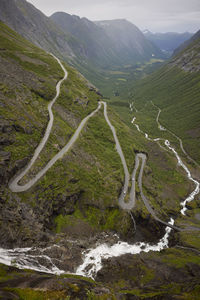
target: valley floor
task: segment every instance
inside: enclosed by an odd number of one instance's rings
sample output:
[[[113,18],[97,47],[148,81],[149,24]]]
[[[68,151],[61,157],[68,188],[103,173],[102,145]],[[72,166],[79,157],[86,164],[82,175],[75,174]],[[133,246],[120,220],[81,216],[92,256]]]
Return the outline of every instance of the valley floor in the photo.
[[[123,255],[136,254],[154,251],[160,251],[168,247],[169,243],[169,236],[172,229],[179,230],[180,228],[173,226],[174,221],[171,217],[169,223],[164,222],[157,217],[154,209],[152,209],[146,197],[143,192],[142,185],[142,179],[147,156],[143,153],[136,154],[136,164],[131,178],[132,186],[130,194],[131,196],[129,202],[125,202],[125,198],[129,188],[129,181],[130,177],[125,158],[114,127],[110,122],[107,113],[107,104],[104,102],[99,102],[98,108],[89,115],[82,121],[67,145],[51,160],[49,166],[40,171],[42,175],[34,178],[25,186],[25,190],[28,189],[46,173],[49,168],[73,146],[77,139],[86,122],[100,109],[103,103],[104,109],[104,116],[113,134],[116,145],[116,149],[121,159],[124,168],[125,176],[125,182],[119,199],[119,203],[122,208],[128,210],[132,210],[135,205],[135,185],[137,169],[139,165],[139,158],[142,158],[142,166],[140,171],[138,184],[142,199],[148,211],[156,221],[160,222],[167,226],[165,234],[155,246],[148,243],[143,243],[130,244],[120,241],[117,236],[109,246],[104,243],[89,251],[85,251],[84,263],[78,267],[75,274],[98,278],[104,278],[107,265],[105,260],[102,266],[102,260],[110,258],[115,258]],[[47,255],[48,251],[52,255],[52,248],[58,248],[58,253],[60,246],[50,246],[49,249],[25,248],[9,250],[5,250],[1,249],[1,262],[5,262],[9,265],[15,265],[22,269],[27,268],[41,272],[59,274],[65,274],[64,270],[59,269],[59,265],[63,265],[61,260],[57,267],[56,259]],[[191,173],[178,154],[174,147],[171,146],[170,142],[162,137],[150,138],[148,134],[141,131],[139,125],[135,124],[136,116],[131,122],[136,128],[139,133],[144,135],[147,140],[151,142],[156,143],[163,149],[172,153],[175,157],[180,165],[186,173],[186,176],[195,184],[195,188],[185,200],[181,204],[182,207],[181,212],[185,217],[188,203],[192,201],[199,192],[199,182],[192,177]],[[160,292],[158,287],[154,290],[148,293],[145,289],[127,291],[122,288],[123,292],[121,295],[122,299],[128,295],[134,295],[140,297],[160,295],[160,293],[164,296],[164,289]],[[27,168],[11,182],[10,188],[14,192],[21,192],[24,187],[18,184],[18,183],[34,163],[45,144],[46,143],[42,143],[41,150],[36,152],[32,165]],[[198,259],[198,251],[191,247],[183,247],[183,251],[192,251],[192,261]],[[166,130],[159,123],[159,112],[156,121],[159,129],[161,132]],[[182,142],[179,138],[175,136],[179,140],[181,149],[186,156],[190,158],[184,151]],[[16,282],[16,287],[20,287],[21,281],[11,281],[12,285]],[[150,275],[148,282],[153,280],[154,276]],[[7,293],[18,292],[17,290],[12,289]],[[132,103],[130,106],[131,114],[134,107]],[[144,276],[148,276],[149,271],[145,270]],[[196,228],[190,229],[198,232],[200,228]],[[176,255],[176,250],[171,249],[172,252]],[[168,252],[164,252],[164,256],[167,255]],[[70,280],[77,282],[75,278]],[[101,292],[105,294],[105,292],[99,288]],[[51,280],[50,277],[44,280]],[[57,91],[59,97],[59,88]],[[106,292],[111,293],[109,289]],[[179,288],[182,287],[180,282]],[[100,242],[96,241],[97,245]],[[187,297],[187,290],[185,294]],[[111,259],[108,264],[113,260]],[[102,271],[99,270],[103,267]],[[29,291],[23,291],[26,293]],[[61,80],[58,85],[62,82]],[[108,284],[109,287],[109,279]]]
[[[86,80],[73,68],[58,60],[19,36],[5,25],[0,23],[0,39],[1,43],[0,56],[0,129],[1,133],[0,142],[2,148],[0,162],[0,263],[0,297],[4,299],[141,299],[198,299],[200,291],[200,224],[199,187],[200,175],[197,142],[198,127],[194,128],[189,126],[194,123],[199,126],[199,111],[194,109],[198,103],[198,78],[196,74],[189,75],[172,68],[168,70],[184,82],[184,96],[181,83],[172,86],[173,93],[180,89],[179,100],[186,102],[186,87],[190,86],[189,78],[194,82],[193,114],[184,119],[184,113],[188,106],[178,105],[180,114],[176,117],[173,100],[169,111],[161,101],[172,91],[162,94],[162,88],[165,83],[174,81],[164,68],[162,74],[167,80],[163,82],[155,74],[154,87],[145,79],[146,84],[136,87],[134,80],[148,74],[158,62],[153,60],[142,65],[117,67],[100,74],[105,77],[103,83],[112,83],[103,87],[108,99],[103,99],[99,91]],[[179,118],[185,122],[183,128],[192,128],[192,139],[188,142],[183,129],[177,126]]]

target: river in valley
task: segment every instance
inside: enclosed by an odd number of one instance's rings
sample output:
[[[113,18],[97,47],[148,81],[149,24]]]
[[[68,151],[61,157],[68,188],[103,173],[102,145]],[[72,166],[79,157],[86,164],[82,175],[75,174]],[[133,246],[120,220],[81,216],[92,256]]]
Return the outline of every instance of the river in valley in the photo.
[[[46,131],[45,136],[36,150],[33,158],[25,170],[10,183],[10,189],[14,192],[20,192],[28,189],[46,173],[49,168],[71,148],[78,138],[81,131],[89,118],[93,117],[103,104],[104,108],[104,116],[113,134],[116,146],[116,148],[124,168],[124,185],[119,200],[120,207],[128,211],[133,209],[135,204],[135,185],[137,169],[139,168],[140,161],[142,161],[139,174],[138,181],[141,196],[147,208],[152,215],[154,219],[166,225],[164,236],[154,246],[148,243],[140,242],[132,244],[118,240],[118,242],[110,246],[106,243],[100,244],[96,243],[94,247],[85,251],[82,253],[83,263],[76,268],[75,274],[94,278],[97,273],[102,267],[102,260],[111,257],[115,257],[130,253],[134,255],[143,252],[156,251],[160,251],[168,247],[169,243],[169,237],[171,230],[177,229],[174,225],[175,220],[170,217],[168,223],[164,222],[157,217],[149,205],[148,200],[144,195],[142,189],[142,181],[143,171],[146,161],[146,156],[142,153],[137,153],[136,158],[135,167],[132,174],[131,179],[132,188],[131,189],[129,202],[125,203],[124,199],[128,191],[128,187],[130,178],[125,158],[115,130],[108,117],[107,110],[107,105],[104,101],[99,102],[97,109],[93,111],[90,115],[83,119],[73,136],[68,143],[47,165],[34,179],[24,186],[20,186],[18,182],[26,174],[37,158],[45,144],[51,131],[53,120],[51,108],[59,95],[60,90],[60,86],[63,80],[67,78],[67,72],[64,68],[64,77],[58,84],[56,88],[56,96],[52,101],[50,106],[48,107],[51,121],[50,126]],[[54,260],[46,253],[46,249],[33,248],[0,249],[0,262],[7,265],[11,265],[21,269],[31,269],[37,271],[53,274],[62,274],[67,272],[59,268]],[[187,178],[194,184],[195,188],[185,200],[181,204],[181,212],[184,216],[187,209],[187,203],[193,200],[199,192],[200,183],[192,177],[191,173],[187,166],[185,165],[174,147],[172,147],[169,140],[164,140],[164,146],[160,145],[163,149],[170,151],[176,158],[179,165],[184,169]],[[134,117],[131,123],[135,126],[140,133],[144,134],[145,138],[157,143],[163,141],[160,137],[151,139],[148,134],[141,131],[139,125],[135,123],[137,117]],[[165,130],[161,125],[159,130]],[[54,245],[50,247],[59,247],[59,245]],[[134,108],[132,103],[130,110]],[[158,124],[158,119],[160,114],[160,110],[157,119]],[[59,261],[59,265],[63,262]],[[58,59],[59,64],[62,65]]]

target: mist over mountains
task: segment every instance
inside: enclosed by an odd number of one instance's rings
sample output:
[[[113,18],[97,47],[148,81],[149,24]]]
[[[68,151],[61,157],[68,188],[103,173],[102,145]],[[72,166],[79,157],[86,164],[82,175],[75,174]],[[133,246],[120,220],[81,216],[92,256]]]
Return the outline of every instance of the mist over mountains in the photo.
[[[199,201],[200,177],[200,30],[192,38],[190,34],[141,32],[138,27],[124,19],[93,21],[63,12],[56,12],[49,18],[25,0],[0,0],[0,243],[0,299],[40,300],[83,299],[87,300],[198,299],[200,292],[200,206]]]
[[[144,33],[144,34],[147,39],[152,42],[160,49],[171,54],[172,54],[174,50],[187,40],[189,40],[193,35],[193,34],[188,32],[182,33],[171,32],[163,33],[153,33],[147,30],[146,30],[142,32]]]
[[[24,0],[2,0],[0,4],[0,19],[13,29],[32,42],[48,51],[50,51],[60,57],[65,58],[74,63],[83,67],[87,64],[104,68],[108,68],[115,64],[120,65],[133,63],[137,61],[142,61],[150,59],[153,55],[157,57],[162,57],[163,55],[160,49],[146,39],[140,30],[131,23],[125,20],[107,21],[107,26],[103,26],[104,22],[100,22],[94,23],[85,18],[80,18],[77,16],[72,16],[66,13],[55,13],[49,18],[47,17],[32,5]]]

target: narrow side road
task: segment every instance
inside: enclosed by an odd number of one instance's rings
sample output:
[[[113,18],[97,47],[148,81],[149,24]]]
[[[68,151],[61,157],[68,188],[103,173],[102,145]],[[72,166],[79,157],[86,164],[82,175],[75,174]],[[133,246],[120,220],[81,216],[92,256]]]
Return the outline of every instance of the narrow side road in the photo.
[[[19,185],[19,181],[26,175],[37,159],[40,153],[44,147],[48,139],[52,129],[54,118],[52,110],[52,107],[55,102],[59,96],[60,94],[60,87],[63,81],[67,79],[68,74],[66,70],[62,64],[59,59],[52,55],[58,62],[64,72],[64,77],[58,83],[56,87],[56,95],[54,99],[50,102],[48,106],[49,116],[49,122],[47,126],[45,134],[40,143],[36,149],[33,156],[31,160],[22,172],[13,179],[10,181],[9,186],[10,190],[15,193],[27,191],[29,189],[52,167],[58,159],[62,158],[65,153],[67,153],[76,141],[81,131],[88,120],[90,118],[101,108],[101,101],[98,105],[97,109],[95,110],[81,121],[76,131],[69,141],[47,164],[37,175],[26,184],[24,185]]]
[[[48,107],[49,115],[49,122],[45,132],[44,136],[35,151],[33,156],[31,160],[22,172],[9,182],[9,186],[10,190],[15,193],[22,192],[26,191],[32,187],[51,167],[69,151],[78,138],[80,133],[88,120],[96,114],[99,110],[103,103],[104,109],[104,117],[112,132],[114,140],[116,145],[116,149],[120,157],[123,166],[124,172],[124,185],[118,200],[119,205],[121,208],[129,211],[133,209],[135,205],[135,179],[140,160],[141,158],[142,162],[138,180],[141,196],[144,203],[146,207],[150,213],[154,218],[156,220],[167,226],[169,226],[174,229],[179,230],[178,228],[163,221],[156,217],[154,210],[150,206],[148,201],[146,197],[144,196],[142,188],[142,180],[143,172],[146,161],[146,155],[142,153],[136,154],[135,162],[135,166],[132,175],[132,185],[130,193],[130,198],[128,203],[125,203],[124,199],[128,191],[130,176],[124,155],[120,144],[114,127],[111,123],[108,117],[107,110],[107,103],[102,101],[99,102],[97,109],[92,112],[82,120],[75,132],[67,144],[51,159],[43,169],[36,174],[36,176],[27,183],[23,185],[20,185],[19,182],[27,173],[30,169],[38,157],[40,153],[44,147],[48,139],[52,129],[54,118],[52,110],[53,105],[60,94],[60,88],[63,81],[67,79],[68,74],[66,70],[62,64],[59,59],[52,55],[58,62],[64,72],[64,76],[58,83],[56,87],[56,95],[53,100],[49,103]],[[134,123],[134,119],[132,123]]]
[[[48,139],[52,129],[54,118],[52,110],[52,107],[55,102],[59,96],[60,94],[60,87],[63,81],[67,79],[68,73],[58,58],[51,54],[57,61],[62,69],[64,73],[64,77],[57,83],[56,90],[56,95],[50,103],[48,104],[49,120],[45,133],[41,141],[36,149],[32,158],[28,164],[22,172],[13,180],[9,183],[9,187],[12,192],[20,192],[25,191],[33,185],[29,184],[30,182],[28,184],[23,187],[19,185],[18,184],[19,181],[26,175],[37,159],[40,153],[44,147]]]
[[[142,185],[142,179],[144,168],[146,161],[146,155],[141,153],[139,153],[138,156],[142,159],[142,163],[138,179],[138,183],[142,200],[143,200],[144,204],[149,212],[155,220],[159,222],[168,227],[170,227],[178,231],[182,231],[181,229],[173,225],[162,220],[156,216],[155,212],[150,205],[148,200],[144,194],[143,192]]]
[[[103,102],[102,102],[104,106],[104,115],[105,119],[109,126],[113,134],[114,139],[116,144],[116,149],[120,157],[124,170],[124,174],[125,176],[124,181],[124,185],[121,193],[119,199],[119,204],[123,209],[127,209],[124,206],[124,199],[128,190],[129,180],[130,180],[130,176],[126,162],[122,149],[117,136],[116,131],[114,127],[111,123],[108,117],[107,112],[107,103]],[[131,209],[133,208],[132,204],[130,204]]]
[[[146,161],[146,155],[143,153],[137,153],[135,159],[135,166],[133,171],[131,181],[132,179],[132,184],[130,194],[129,202],[126,203],[124,200],[128,190],[128,186],[130,178],[129,172],[127,166],[125,158],[118,139],[116,133],[115,129],[110,122],[107,113],[107,105],[105,102],[101,102],[104,104],[104,115],[107,122],[112,131],[116,146],[117,151],[121,159],[124,169],[125,177],[124,186],[119,198],[118,202],[120,207],[125,210],[129,211],[133,209],[135,205],[135,188],[136,174],[140,163],[140,159],[142,160],[142,164],[140,170],[139,176],[138,178],[138,182],[142,199],[147,209],[154,219],[168,227],[170,227],[175,230],[180,231],[182,230],[170,223],[163,221],[159,218],[156,215],[154,211],[150,205],[148,200],[145,196],[143,192],[142,185],[142,178],[145,165]]]

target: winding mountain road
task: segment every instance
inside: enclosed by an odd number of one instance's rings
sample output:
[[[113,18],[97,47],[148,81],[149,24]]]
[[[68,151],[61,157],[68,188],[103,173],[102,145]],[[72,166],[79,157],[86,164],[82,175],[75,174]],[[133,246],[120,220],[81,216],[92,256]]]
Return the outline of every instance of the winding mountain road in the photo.
[[[150,205],[148,200],[144,194],[143,192],[142,185],[142,181],[143,171],[145,166],[146,160],[146,155],[141,153],[139,153],[138,156],[142,159],[142,163],[138,179],[138,183],[142,200],[143,200],[144,204],[149,212],[153,217],[155,220],[159,222],[168,227],[170,227],[178,231],[182,231],[183,230],[173,225],[162,220],[156,216],[155,212]]]
[[[172,224],[166,222],[157,217],[154,211],[150,205],[148,200],[145,196],[143,192],[142,183],[142,178],[147,156],[143,153],[137,153],[135,159],[135,166],[131,178],[132,182],[129,201],[126,203],[124,200],[128,190],[129,180],[130,182],[130,177],[125,158],[120,144],[114,127],[111,123],[108,117],[107,112],[107,105],[104,101],[100,102],[104,105],[104,115],[105,119],[109,126],[113,134],[114,139],[116,144],[116,149],[120,157],[124,170],[125,177],[124,182],[124,186],[118,200],[119,205],[122,209],[127,210],[129,211],[133,209],[135,205],[135,188],[136,174],[140,164],[140,159],[142,162],[138,179],[138,183],[140,191],[141,197],[146,207],[149,212],[153,217],[155,220],[175,230],[180,231],[182,230]]]
[[[180,231],[182,230],[172,224],[166,222],[157,217],[154,211],[150,205],[148,200],[145,196],[143,192],[142,183],[142,178],[147,156],[143,153],[137,153],[135,157],[135,166],[131,177],[132,183],[130,193],[130,197],[128,202],[125,202],[124,200],[128,190],[129,180],[130,182],[130,177],[125,158],[118,139],[117,136],[115,129],[110,122],[107,113],[107,105],[105,102],[101,102],[104,104],[104,116],[113,134],[114,139],[116,144],[116,149],[120,157],[121,161],[123,165],[125,177],[124,184],[124,186],[121,193],[118,201],[119,205],[122,209],[127,210],[129,211],[133,209],[135,205],[135,188],[136,174],[140,164],[140,158],[142,162],[138,179],[138,183],[140,191],[141,197],[146,207],[149,212],[153,217],[155,220],[175,230]],[[138,128],[140,131],[139,127],[138,125]]]
[[[112,131],[116,146],[116,149],[120,157],[124,170],[125,177],[124,180],[124,186],[120,195],[119,200],[119,204],[123,209],[127,209],[125,204],[124,199],[128,190],[129,180],[130,182],[130,177],[128,169],[124,155],[120,144],[117,136],[115,128],[114,128],[109,119],[107,113],[107,105],[105,102],[101,102],[104,104],[104,115],[105,119],[109,126],[111,130]],[[134,205],[130,203],[130,208],[128,209],[132,209]]]
[[[99,103],[97,109],[84,118],[79,125],[74,134],[66,145],[52,158],[42,170],[38,172],[34,178],[24,185],[20,185],[19,182],[28,172],[33,165],[37,159],[40,153],[44,147],[48,139],[52,129],[54,118],[52,110],[52,106],[60,95],[60,88],[63,81],[67,79],[68,73],[58,58],[51,54],[58,62],[64,72],[64,76],[58,83],[56,87],[56,95],[53,99],[48,106],[49,117],[49,121],[44,135],[41,141],[36,149],[32,158],[28,164],[21,173],[16,176],[15,178],[10,181],[9,186],[10,190],[15,193],[27,191],[29,189],[54,165],[56,161],[62,158],[64,154],[66,154],[76,141],[78,139],[79,135],[87,121],[93,116],[97,113],[97,112],[101,107],[103,103],[104,107],[104,115],[105,119],[109,126],[113,134],[114,139],[116,144],[116,149],[121,159],[123,165],[125,177],[123,190],[120,197],[121,200],[124,199],[126,193],[127,193],[130,176],[128,170],[125,158],[118,139],[115,129],[112,125],[108,117],[107,112],[107,104],[101,100]]]
[[[146,154],[142,153],[137,153],[135,157],[135,164],[134,171],[133,169],[131,180],[132,178],[132,183],[131,187],[130,194],[129,202],[125,203],[124,200],[124,196],[122,199],[120,195],[119,201],[119,205],[120,205],[122,209],[129,210],[129,211],[133,209],[135,205],[135,186],[137,170],[138,170],[140,163],[140,159],[141,161],[141,166],[138,178],[138,183],[141,197],[144,204],[148,211],[156,221],[157,221],[168,227],[170,227],[175,230],[179,231],[183,230],[177,227],[172,224],[166,222],[157,217],[154,210],[152,208],[149,203],[149,201],[146,197],[143,192],[142,184],[142,180],[144,168],[146,163],[146,158],[147,160]]]
[[[54,118],[52,110],[52,107],[55,102],[59,96],[60,94],[60,87],[63,81],[67,79],[68,73],[58,58],[51,54],[57,61],[62,69],[64,73],[64,77],[57,83],[56,90],[56,95],[50,103],[48,104],[49,120],[45,133],[41,141],[36,149],[32,158],[24,170],[9,183],[9,187],[12,192],[20,192],[28,190],[41,176],[35,181],[34,182],[35,178],[25,185],[23,186],[22,186],[17,183],[26,175],[37,159],[40,153],[44,147],[50,135],[53,124]]]
[[[114,127],[109,120],[107,112],[107,105],[104,101],[99,102],[97,108],[81,121],[76,131],[69,141],[47,164],[33,179],[23,186],[19,185],[19,182],[30,169],[38,157],[45,145],[50,135],[54,119],[52,111],[52,107],[59,95],[62,82],[66,79],[68,74],[64,67],[61,63],[59,59],[52,55],[58,62],[64,72],[64,77],[58,83],[56,87],[56,97],[48,104],[49,118],[49,122],[46,131],[31,160],[22,172],[13,179],[9,185],[12,192],[22,192],[31,188],[54,164],[60,158],[71,148],[78,138],[81,131],[88,120],[98,112],[103,104],[104,108],[104,117],[112,132],[115,142],[117,151],[123,165],[125,175],[123,188],[119,198],[119,204],[121,208],[129,211],[134,223],[134,228],[136,231],[136,224],[131,212],[135,205],[135,189],[136,175],[141,161],[141,165],[138,178],[138,184],[143,202],[149,212],[155,220],[167,226],[163,238],[155,245],[151,245],[143,242],[130,245],[124,242],[119,242],[110,247],[104,244],[99,246],[95,249],[91,249],[87,252],[84,263],[75,271],[77,275],[91,276],[93,269],[97,272],[101,267],[101,259],[126,254],[126,253],[137,254],[141,252],[160,251],[168,247],[169,239],[169,235],[172,228],[180,231],[181,229],[174,226],[174,221],[171,217],[169,223],[164,222],[156,216],[155,212],[150,205],[148,200],[143,192],[142,185],[142,179],[147,157],[144,153],[137,153],[135,156],[135,166],[131,178],[132,183],[129,202],[127,204],[124,200],[127,193],[130,177],[125,158]],[[25,268],[47,273],[56,274],[61,274],[65,272],[59,269],[48,255],[42,253],[47,249],[39,249],[40,252],[35,255],[34,252],[39,250],[35,248],[27,248],[5,249],[0,248],[0,261],[4,264],[11,265],[15,264],[18,268],[23,269]],[[136,117],[134,117],[131,123],[134,124],[139,132],[144,134],[146,139],[155,142],[164,141],[166,146],[176,157],[179,164],[185,171],[188,177],[195,185],[195,189],[183,203],[183,214],[184,214],[186,203],[194,199],[195,195],[199,194],[200,184],[192,178],[191,174],[186,165],[185,166],[175,149],[171,146],[169,141],[161,138],[157,138],[151,139],[148,134],[139,129],[139,125],[135,124]],[[160,130],[168,130],[161,126],[159,122],[159,118],[161,111],[158,107],[159,110],[157,118],[157,123]],[[179,140],[182,151],[187,155],[183,147],[181,139],[169,131]],[[133,103],[130,109],[133,110]],[[60,247],[55,245],[50,247]]]
[[[163,141],[165,145],[168,148],[166,149],[159,144],[160,147],[167,151],[167,149],[171,152],[175,155],[176,158],[179,165],[183,168],[186,173],[187,177],[195,186],[194,190],[193,190],[185,200],[180,203],[182,207],[181,212],[184,216],[187,209],[186,205],[193,200],[194,200],[195,196],[200,192],[200,183],[192,177],[190,170],[187,167],[183,162],[175,149],[171,145],[169,141],[162,138],[149,138],[148,134],[140,130],[139,125],[135,124],[136,117],[134,117],[131,123],[134,124],[137,129],[140,133],[144,134],[145,138],[150,141],[159,143],[159,141]],[[139,174],[139,185],[142,198],[142,199],[148,210],[151,213],[153,217],[159,221],[164,224],[161,220],[157,218],[154,212],[149,205],[149,203],[142,191],[142,185],[141,181],[142,177],[142,173],[141,176]],[[160,129],[159,119],[159,116],[161,112],[160,108],[156,120]]]
[[[41,170],[27,183],[23,185],[19,185],[19,181],[26,175],[37,159],[40,153],[44,147],[48,139],[52,129],[54,118],[52,110],[52,106],[60,95],[60,88],[63,81],[67,79],[68,74],[66,70],[58,58],[51,54],[58,62],[62,69],[64,73],[64,77],[57,83],[56,90],[56,95],[53,99],[48,106],[49,120],[44,136],[35,151],[33,156],[31,160],[28,164],[23,171],[10,181],[9,186],[10,190],[15,193],[27,191],[29,189],[60,159],[67,153],[74,144],[78,138],[80,133],[88,120],[96,114],[100,109],[103,103],[104,109],[104,116],[106,121],[112,132],[114,140],[116,145],[116,149],[121,160],[123,166],[124,172],[124,185],[118,200],[121,208],[129,211],[133,209],[135,205],[135,185],[136,175],[140,162],[140,158],[142,161],[142,163],[139,175],[138,182],[142,199],[146,207],[153,217],[158,221],[165,225],[177,230],[179,230],[178,228],[159,219],[155,214],[154,210],[150,206],[148,201],[146,197],[144,196],[142,188],[142,180],[143,172],[146,161],[146,155],[142,153],[137,153],[135,160],[135,166],[132,175],[132,183],[129,202],[125,203],[124,199],[128,191],[130,176],[124,155],[120,144],[114,127],[111,123],[108,117],[107,110],[107,104],[102,101],[99,102],[97,108],[82,120],[75,132],[67,144],[49,161],[45,167]],[[139,125],[138,128],[139,131]]]
[[[101,101],[98,105],[97,109],[95,110],[82,120],[74,134],[66,145],[54,156],[40,172],[38,172],[34,178],[24,185],[19,185],[19,181],[26,175],[37,159],[40,153],[44,147],[49,137],[53,125],[54,117],[52,111],[52,107],[55,102],[59,96],[60,92],[60,87],[63,81],[67,78],[68,74],[66,70],[58,58],[51,54],[58,62],[64,72],[64,77],[58,83],[56,87],[56,95],[54,99],[50,102],[48,106],[49,116],[49,122],[46,129],[44,136],[35,151],[33,156],[31,160],[22,172],[9,182],[9,186],[10,190],[15,193],[27,191],[29,189],[57,162],[56,161],[63,157],[64,154],[67,153],[76,141],[78,139],[79,135],[87,121],[101,108]]]

